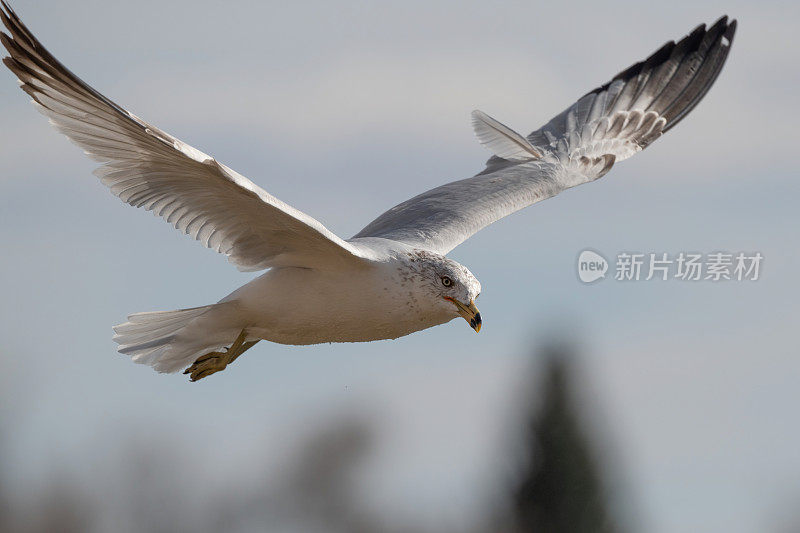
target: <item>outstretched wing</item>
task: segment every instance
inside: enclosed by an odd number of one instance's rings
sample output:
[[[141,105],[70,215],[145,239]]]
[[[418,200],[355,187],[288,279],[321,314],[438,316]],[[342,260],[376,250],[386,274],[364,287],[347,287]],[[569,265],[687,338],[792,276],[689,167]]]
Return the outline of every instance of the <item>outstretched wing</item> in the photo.
[[[3,0],[0,17],[11,36],[1,33],[2,43],[11,55],[2,60],[20,80],[21,88],[32,97],[39,110],[48,117],[53,125],[94,159],[105,164],[94,172],[112,192],[126,203],[152,211],[180,230],[228,257],[240,270],[253,271],[275,266],[325,267],[360,258],[359,249],[336,236],[316,220],[272,196],[249,180],[205,154],[138,118],[100,94],[69,71],[42,46]]]
[[[545,125],[525,138],[508,127],[480,112],[473,112],[473,123],[480,142],[496,154],[487,163],[486,169],[475,177],[446,184],[417,196],[385,212],[354,237],[377,237],[401,241],[411,245],[444,254],[486,226],[514,212],[571,187],[597,179],[607,173],[616,161],[621,161],[643,149],[680,121],[703,97],[717,78],[728,55],[737,23],[723,16],[711,28],[701,25],[677,43],[670,41],[647,59],[632,66],[617,75],[608,83],[590,92]]]

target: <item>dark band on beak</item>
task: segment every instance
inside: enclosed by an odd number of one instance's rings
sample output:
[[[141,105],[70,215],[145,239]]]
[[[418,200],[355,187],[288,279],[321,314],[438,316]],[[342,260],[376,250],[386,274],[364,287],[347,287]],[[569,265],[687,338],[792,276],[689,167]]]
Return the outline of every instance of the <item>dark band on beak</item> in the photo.
[[[462,303],[455,299],[447,296],[443,297],[455,305],[459,313],[469,324],[476,332],[480,331],[482,323],[481,315],[474,303],[474,299],[467,304]]]
[[[469,321],[470,325],[474,330],[478,331],[481,327],[482,321],[480,313],[478,313]]]

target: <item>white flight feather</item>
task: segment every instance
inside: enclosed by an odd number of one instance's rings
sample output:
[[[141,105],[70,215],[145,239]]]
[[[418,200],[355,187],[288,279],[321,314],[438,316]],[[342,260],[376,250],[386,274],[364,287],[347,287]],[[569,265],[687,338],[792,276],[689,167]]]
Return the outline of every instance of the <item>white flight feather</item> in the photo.
[[[475,134],[479,142],[500,158],[512,161],[527,161],[535,159],[540,159],[542,155],[525,137],[479,110],[473,110],[472,115],[472,123]]]

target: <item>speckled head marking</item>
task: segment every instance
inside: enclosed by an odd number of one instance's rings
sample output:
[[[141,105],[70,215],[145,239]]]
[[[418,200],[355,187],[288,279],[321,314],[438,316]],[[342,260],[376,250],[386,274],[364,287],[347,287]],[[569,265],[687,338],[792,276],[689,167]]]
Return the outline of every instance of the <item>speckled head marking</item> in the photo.
[[[425,305],[453,317],[462,316],[476,332],[480,330],[482,322],[480,314],[474,302],[481,292],[481,284],[466,267],[444,256],[423,250],[412,250],[399,258],[406,267],[402,271],[403,282],[413,284],[419,299],[424,299]]]

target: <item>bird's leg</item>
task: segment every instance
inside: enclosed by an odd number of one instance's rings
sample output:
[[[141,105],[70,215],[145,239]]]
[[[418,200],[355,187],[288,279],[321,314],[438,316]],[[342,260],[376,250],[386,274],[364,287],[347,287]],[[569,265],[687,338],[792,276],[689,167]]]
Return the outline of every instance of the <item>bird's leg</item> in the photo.
[[[228,363],[229,364],[233,363],[238,357],[248,350],[258,342],[258,340],[255,341],[243,342],[239,350],[235,354],[231,354]]]
[[[223,370],[243,353],[259,341],[244,342],[247,335],[245,328],[243,329],[231,346],[220,352],[211,352],[200,357],[188,368],[184,372],[184,374],[190,374],[190,381],[194,382],[215,373]]]

